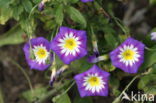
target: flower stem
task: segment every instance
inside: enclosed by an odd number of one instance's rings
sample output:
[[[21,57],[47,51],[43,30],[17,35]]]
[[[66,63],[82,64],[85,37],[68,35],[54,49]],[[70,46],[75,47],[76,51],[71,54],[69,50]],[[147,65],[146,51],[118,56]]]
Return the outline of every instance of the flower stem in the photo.
[[[94,5],[97,10],[99,10],[99,12],[103,14],[105,16],[110,19],[112,17],[101,7],[103,6],[99,6],[101,5],[97,2],[94,2]]]
[[[31,10],[29,15],[28,18],[29,20],[30,18],[31,17],[33,12],[38,5],[37,3]]]
[[[57,26],[56,29],[57,30],[52,32],[50,42],[53,38],[55,34],[56,36],[59,30],[59,27],[61,26]]]
[[[142,75],[136,75],[125,88],[121,93],[112,103],[120,103],[121,97],[123,94],[130,86],[137,78],[141,76]]]
[[[75,83],[75,81],[73,81],[73,83],[61,94],[63,95],[67,93],[73,86]]]
[[[10,59],[13,64],[16,65],[23,74],[27,80],[32,93],[33,95],[33,89],[32,84],[28,75],[24,70],[25,69],[21,67],[17,62],[12,59]]]
[[[120,103],[122,95],[131,85],[136,79],[144,75],[146,75],[150,73],[151,71],[151,69],[148,70],[148,71],[137,75],[133,78],[125,88],[121,93],[112,103]]]
[[[155,51],[156,49],[145,47],[146,50],[151,51]]]

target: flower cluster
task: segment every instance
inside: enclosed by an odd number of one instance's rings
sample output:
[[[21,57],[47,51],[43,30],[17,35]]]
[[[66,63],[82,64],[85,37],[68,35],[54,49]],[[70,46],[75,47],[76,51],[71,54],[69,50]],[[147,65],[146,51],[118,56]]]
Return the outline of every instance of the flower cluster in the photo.
[[[77,59],[79,59],[83,57],[87,54],[87,39],[86,32],[82,30],[77,30],[66,27],[60,27],[60,31],[59,32],[54,39],[50,42],[42,37],[37,37],[39,38],[32,39],[28,42],[26,43],[24,47],[24,51],[25,53],[26,59],[28,63],[32,69],[44,70],[49,67],[51,63],[53,58],[52,56],[53,56],[50,52],[50,51],[54,51],[60,58],[65,64],[69,64],[73,61]]]
[[[87,36],[86,31],[81,30],[77,30],[66,27],[60,27],[60,29],[57,35],[50,42],[44,38],[42,37],[35,38],[30,40],[30,41],[25,44],[23,49],[25,54],[26,59],[31,69],[44,70],[46,69],[52,64],[53,60],[53,56],[52,52],[56,53],[59,58],[66,64],[70,64],[70,63],[87,55]],[[145,45],[139,41],[132,38],[127,38],[123,43],[110,53],[110,58],[114,66],[124,71],[125,72],[132,73],[136,73],[143,62],[144,60],[144,51]],[[107,72],[101,69],[96,65],[93,65],[89,70],[80,74],[77,74],[74,78],[78,87],[79,92],[81,97],[90,96],[107,96],[108,94],[108,83],[110,74]],[[97,41],[93,43],[94,51],[94,55],[89,57],[88,60],[90,63],[94,63],[98,62],[102,60],[106,60],[107,57],[108,59],[108,55],[106,55],[100,56],[97,45]],[[57,72],[55,66],[52,70],[51,78],[50,83],[52,85],[57,76],[58,76],[64,71],[68,68],[68,65],[64,65]]]

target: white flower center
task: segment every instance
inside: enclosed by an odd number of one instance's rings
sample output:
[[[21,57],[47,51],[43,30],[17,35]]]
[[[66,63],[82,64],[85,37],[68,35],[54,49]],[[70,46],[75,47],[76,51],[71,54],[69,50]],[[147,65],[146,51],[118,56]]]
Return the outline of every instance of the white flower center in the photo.
[[[79,48],[79,47],[81,43],[79,40],[79,37],[74,36],[73,32],[69,32],[71,33],[66,33],[64,37],[62,38],[64,39],[59,39],[60,44],[59,42],[58,46],[60,46],[62,50],[61,51],[62,54],[66,53],[65,54],[65,56],[68,56],[70,54],[71,56],[71,53],[74,57],[76,54],[77,53],[80,51]]]
[[[124,63],[126,66],[130,65],[131,66],[136,62],[139,60],[140,54],[138,52],[138,48],[134,47],[131,43],[131,45],[124,45],[123,48],[120,48],[120,52],[118,56],[120,60],[120,62]]]
[[[106,87],[104,85],[106,84],[103,80],[101,76],[100,76],[96,73],[94,74],[88,74],[85,78],[84,76],[84,81],[83,86],[85,86],[85,90],[88,90],[92,92],[93,93],[98,92],[99,94],[100,90],[101,90]]]
[[[40,64],[42,63],[45,64],[48,57],[50,53],[47,51],[46,47],[41,44],[42,45],[36,46],[34,46],[33,51],[37,62]]]

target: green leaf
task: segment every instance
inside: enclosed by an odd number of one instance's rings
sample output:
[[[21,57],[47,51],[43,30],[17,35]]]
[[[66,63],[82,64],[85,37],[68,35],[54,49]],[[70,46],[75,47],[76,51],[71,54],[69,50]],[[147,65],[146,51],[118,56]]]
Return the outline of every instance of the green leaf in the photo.
[[[34,32],[36,28],[36,23],[34,18],[26,19],[28,18],[24,16],[26,15],[22,15],[22,17],[20,21],[20,25],[23,30],[29,35],[32,35]]]
[[[56,9],[56,15],[55,13],[56,17],[55,15],[56,23],[61,26],[63,21],[64,16],[63,9],[64,9],[62,4],[60,4]]]
[[[32,0],[35,4],[39,3],[43,0]]]
[[[1,8],[5,7],[9,7],[8,6],[11,2],[13,0],[0,0],[0,6]]]
[[[110,48],[110,49],[114,49],[117,45],[117,42],[115,38],[112,34],[107,34],[104,36],[107,43]]]
[[[156,77],[155,79],[156,75],[156,74],[149,74],[141,78],[138,84],[138,88],[144,90],[144,92],[151,94],[156,94]]]
[[[118,89],[120,83],[118,79],[112,76],[111,77],[109,82],[112,87],[116,89]]]
[[[92,65],[91,63],[86,62],[87,58],[82,58],[80,59],[75,61],[70,64],[71,69],[72,68],[76,68],[74,69],[76,70],[80,73],[84,72],[89,69]],[[80,66],[80,64],[81,64],[81,65]]]
[[[13,19],[19,20],[20,16],[20,15],[23,11],[23,9],[24,11],[23,6],[20,5],[18,6],[13,7],[13,15],[11,15],[15,18]]]
[[[24,40],[22,36],[23,35],[25,34],[23,30],[18,26],[17,25],[10,30],[4,34],[3,33],[1,37],[0,35],[0,47],[5,45],[14,44],[18,44],[24,42]]]
[[[156,64],[154,64],[153,63],[152,68],[150,68],[152,73],[155,74],[156,74]]]
[[[156,63],[156,51],[154,50],[152,51],[145,51],[144,60],[144,62],[139,70],[143,71],[144,70],[151,66],[155,63]]]
[[[12,12],[13,14],[12,9],[8,8],[7,8],[0,8],[0,24],[5,24],[12,16]]]
[[[31,2],[29,1],[31,0],[22,0],[22,4],[27,12],[30,12],[32,8],[33,7]]]
[[[156,0],[149,0],[149,2],[151,5],[155,5],[156,4]]]
[[[81,13],[82,12],[80,12],[75,8],[71,6],[67,6],[69,7],[66,7],[66,11],[72,20],[81,24],[85,27],[86,27],[87,23],[84,17]]]
[[[55,97],[54,99],[53,97],[53,102],[56,103],[71,103],[70,99],[67,93],[60,95]]]
[[[156,32],[156,27],[155,27],[150,31],[152,32]],[[155,0],[155,1],[156,1],[156,0]]]
[[[38,88],[40,87],[33,89],[33,92],[29,90],[22,93],[22,97],[25,98],[28,102],[32,102],[39,98],[40,98],[46,95],[48,91],[47,90],[46,88],[42,87]]]
[[[109,82],[110,85],[112,89],[113,94],[116,96],[118,96],[120,93],[120,91],[118,90],[120,83],[119,79],[112,76],[111,75]]]
[[[71,3],[76,3],[80,0],[67,0]]]

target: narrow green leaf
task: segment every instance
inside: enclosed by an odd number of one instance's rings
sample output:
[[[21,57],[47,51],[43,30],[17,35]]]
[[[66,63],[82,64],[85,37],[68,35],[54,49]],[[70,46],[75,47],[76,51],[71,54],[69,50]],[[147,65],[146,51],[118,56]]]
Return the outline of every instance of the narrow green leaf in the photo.
[[[31,2],[29,1],[31,0],[22,0],[22,4],[27,12],[30,12],[32,8],[33,7]]]
[[[156,77],[155,79],[156,75],[156,74],[150,74],[148,75],[147,75],[141,78],[138,84],[138,88],[144,90],[144,92],[154,94],[156,94]]]
[[[143,71],[144,70],[151,66],[155,63],[156,63],[156,51],[154,50],[152,51],[145,51],[144,62],[139,70]]]
[[[117,43],[116,39],[115,38],[112,34],[107,34],[104,36],[107,43],[110,48],[110,49],[114,49],[116,47]]]
[[[13,8],[13,15],[14,19],[19,20],[20,16],[20,15],[23,11],[23,9],[24,11],[23,6],[20,5]]]
[[[56,17],[55,15],[56,23],[61,26],[63,21],[64,16],[63,9],[64,9],[62,4],[60,4],[56,9],[56,15],[55,13]]]
[[[68,6],[66,9],[66,11],[72,20],[81,24],[85,27],[86,27],[87,23],[84,17],[81,13],[82,12],[80,12],[75,8],[71,6]]]

